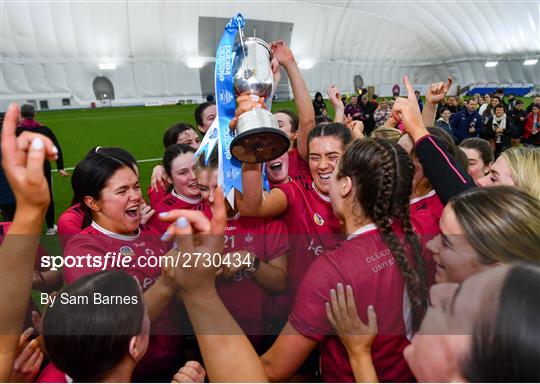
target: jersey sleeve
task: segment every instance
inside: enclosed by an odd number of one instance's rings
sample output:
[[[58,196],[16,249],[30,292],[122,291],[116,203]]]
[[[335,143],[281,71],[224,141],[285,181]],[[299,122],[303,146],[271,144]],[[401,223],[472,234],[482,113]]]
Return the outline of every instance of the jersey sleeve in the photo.
[[[343,281],[327,257],[327,255],[322,255],[315,260],[306,273],[297,292],[294,307],[289,317],[289,321],[294,328],[303,335],[316,341],[321,342],[328,335],[334,334],[333,329],[327,318],[326,311],[326,302],[330,302],[330,289],[335,289],[338,282]]]
[[[471,177],[446,151],[434,137],[430,135],[426,135],[415,143],[415,149],[419,160],[423,167],[426,176],[432,184],[443,205],[447,204],[451,197],[476,186]]]
[[[265,260],[270,261],[276,258],[281,256],[290,250],[287,229],[285,223],[280,219],[272,219],[267,221],[265,228],[266,230],[264,235],[265,237]]]
[[[293,182],[289,182],[289,183],[278,185],[274,188],[277,188],[281,190],[285,195],[287,200],[287,209],[278,217],[282,218],[287,215],[289,214],[292,209],[294,202],[297,197],[297,192],[293,186]]]
[[[162,185],[158,183],[157,187],[158,189],[156,192],[151,186],[149,187],[147,192],[150,203],[150,205],[153,209],[167,194],[167,190],[161,186]]]

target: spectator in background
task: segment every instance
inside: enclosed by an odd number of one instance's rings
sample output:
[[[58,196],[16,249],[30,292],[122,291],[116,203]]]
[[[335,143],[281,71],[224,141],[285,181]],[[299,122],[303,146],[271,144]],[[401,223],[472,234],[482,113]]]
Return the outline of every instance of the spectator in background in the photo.
[[[480,109],[485,103],[484,97],[480,95],[479,96],[477,101],[478,103]]]
[[[341,100],[344,106],[348,105],[347,104],[347,97],[348,96],[345,95],[341,96]]]
[[[421,112],[423,109],[423,101],[421,99],[420,92],[417,90],[415,90],[415,93],[419,106]]]
[[[320,116],[324,113],[322,113],[323,108],[325,111],[326,109],[327,108],[322,95],[320,92],[316,92],[315,97],[313,101],[313,105],[315,113],[315,116]]]
[[[481,95],[479,93],[475,93],[473,96],[473,100],[474,98],[475,100],[476,101],[479,106],[480,104],[479,99],[480,101]]]
[[[503,104],[499,104],[494,109],[494,114],[485,126],[484,128],[485,132],[485,136],[489,138],[495,145],[495,157],[498,157],[501,152],[511,147],[511,140],[515,133],[515,128],[512,119],[507,116],[505,112],[505,108]]]
[[[486,107],[481,115],[483,117],[483,121],[484,125],[488,123],[488,122],[494,114],[494,109],[497,105],[501,104],[500,98],[498,96],[494,95],[490,98],[490,104]]]
[[[484,94],[484,102],[480,107],[478,111],[480,115],[484,115],[483,114],[488,106],[490,105],[491,101],[491,96],[490,94],[486,94],[485,96]]]
[[[375,112],[374,113],[374,117],[375,127],[377,128],[384,125],[387,119],[390,117],[391,109],[389,106],[388,100],[384,99],[382,99]]]
[[[540,94],[539,96],[538,94],[534,96],[533,103],[527,107],[526,111],[528,112],[526,113],[531,113],[532,111],[533,106],[535,105],[540,107]]]
[[[512,111],[515,107],[517,100],[512,92],[508,97],[508,104],[507,109],[508,111]]]
[[[443,108],[441,114],[440,118],[435,122],[434,126],[442,129],[449,134],[451,138],[455,141],[456,140],[454,136],[454,134],[450,125],[450,121],[451,113],[449,109],[447,108]]]
[[[477,137],[482,132],[483,122],[482,117],[476,112],[477,104],[475,100],[471,99],[467,104],[467,108],[454,114],[450,118],[450,125],[454,135],[457,144],[458,144],[465,139],[472,137]]]
[[[50,139],[56,147],[58,152],[58,156],[56,161],[58,172],[61,176],[66,177],[70,175],[64,170],[62,151],[59,143],[55,135],[50,128],[42,125],[38,122],[35,119],[36,112],[34,106],[30,104],[23,104],[20,108],[20,116],[21,120],[16,130],[16,135],[18,136],[25,131],[42,134]],[[50,199],[50,203],[46,213],[47,235],[55,235],[57,232],[57,227],[55,223],[54,201],[53,198],[51,165],[50,165],[49,161],[44,161],[44,171],[48,184]]]
[[[523,135],[525,143],[530,144],[536,146],[540,146],[540,105],[533,104],[531,113],[528,116],[526,122],[524,126],[524,133]]]
[[[358,96],[354,95],[350,97],[350,103],[345,106],[344,114],[346,117],[349,116],[354,120],[361,120],[362,111],[361,110],[359,105],[358,104]]]
[[[512,141],[512,145],[515,146],[519,145],[520,140],[523,136],[525,123],[527,119],[528,113],[524,109],[524,104],[522,100],[516,100],[514,107],[510,113],[510,115],[514,123],[515,129],[515,135]]]
[[[466,106],[467,102],[465,100],[463,95],[461,95],[456,97],[457,105],[457,110],[459,111],[465,109],[466,109],[467,105]]]
[[[374,94],[373,94],[371,98],[371,102],[376,106],[377,109],[379,106],[378,99],[378,95]]]
[[[364,93],[361,97],[360,110],[361,108],[361,119],[364,125],[364,131],[367,136],[374,130],[375,126],[374,115],[376,108],[375,104],[369,101],[368,94]]]
[[[497,88],[496,93],[495,91],[495,96],[497,96],[499,98],[500,102],[505,108],[505,110],[509,108],[508,107],[504,100],[504,89],[502,88]]]
[[[216,105],[212,102],[206,102],[201,104],[196,107],[194,114],[195,120],[197,124],[198,132],[201,137],[207,132],[216,117],[217,113]]]
[[[459,111],[458,110],[456,99],[454,96],[447,96],[445,103],[439,105],[436,116],[437,120],[439,118],[443,108],[447,108],[451,113],[452,114],[453,114]]]
[[[207,102],[214,103],[214,99],[215,100],[213,95],[212,94],[208,94],[210,95],[207,95],[206,100]]]

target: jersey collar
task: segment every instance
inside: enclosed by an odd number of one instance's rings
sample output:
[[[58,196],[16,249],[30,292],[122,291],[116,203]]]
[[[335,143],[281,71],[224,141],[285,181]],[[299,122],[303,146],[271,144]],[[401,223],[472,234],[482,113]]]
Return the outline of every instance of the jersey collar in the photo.
[[[201,202],[201,198],[200,196],[197,198],[190,198],[178,193],[173,189],[171,193],[174,197],[187,203],[193,204],[197,204]]]
[[[377,229],[377,227],[374,223],[370,223],[359,228],[352,233],[347,237],[347,240],[351,240],[351,239],[360,235]]]
[[[109,237],[120,240],[127,241],[132,241],[137,239],[140,235],[140,228],[137,229],[137,234],[133,235],[124,235],[115,233],[104,228],[99,225],[94,221],[92,221],[91,225],[93,228]]]

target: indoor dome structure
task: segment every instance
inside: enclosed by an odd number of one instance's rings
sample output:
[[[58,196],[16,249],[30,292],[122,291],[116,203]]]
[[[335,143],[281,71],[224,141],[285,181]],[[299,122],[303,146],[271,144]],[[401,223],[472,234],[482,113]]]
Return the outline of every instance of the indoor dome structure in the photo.
[[[46,98],[54,105],[62,107],[62,99],[70,99],[70,105],[88,105],[108,92],[98,93],[93,84],[97,78],[105,77],[113,87],[106,98],[114,94],[115,104],[131,104],[154,100],[198,99],[214,91],[213,76],[216,46],[228,19],[240,12],[247,20],[246,35],[255,35],[267,41],[282,39],[290,45],[301,67],[311,92],[323,91],[333,82],[344,92],[354,92],[354,77],[360,76],[364,86],[374,86],[378,95],[390,95],[393,84],[401,84],[402,75],[408,73],[416,88],[452,75],[455,84],[464,87],[476,83],[524,83],[533,87],[540,83],[540,65],[524,65],[525,59],[532,63],[540,57],[540,2],[509,1],[505,2],[454,2],[306,1],[148,1],[85,2],[23,1],[1,3],[1,47],[2,63],[0,88],[3,111],[10,101]],[[278,97],[290,98],[287,79],[283,78],[278,89]],[[497,62],[496,66],[486,67],[486,62]]]

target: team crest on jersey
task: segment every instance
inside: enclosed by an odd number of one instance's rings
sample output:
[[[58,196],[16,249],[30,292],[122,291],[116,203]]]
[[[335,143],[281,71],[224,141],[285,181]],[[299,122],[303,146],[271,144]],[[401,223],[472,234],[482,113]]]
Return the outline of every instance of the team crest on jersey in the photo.
[[[245,237],[246,242],[248,242],[249,243],[253,241],[253,234],[252,236],[249,232]]]
[[[133,249],[128,246],[122,246],[119,251],[119,253],[123,256],[131,256],[131,257],[135,256],[135,251],[134,253]]]
[[[317,213],[315,213],[313,217],[315,223],[320,226],[324,225],[324,219]]]

